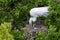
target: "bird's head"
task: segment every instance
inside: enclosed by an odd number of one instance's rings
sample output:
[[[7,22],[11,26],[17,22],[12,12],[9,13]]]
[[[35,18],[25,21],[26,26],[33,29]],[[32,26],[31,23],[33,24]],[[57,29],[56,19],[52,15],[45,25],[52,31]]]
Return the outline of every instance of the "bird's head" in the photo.
[[[29,25],[32,25],[33,27],[33,25],[37,19],[37,17],[31,17],[29,20]]]

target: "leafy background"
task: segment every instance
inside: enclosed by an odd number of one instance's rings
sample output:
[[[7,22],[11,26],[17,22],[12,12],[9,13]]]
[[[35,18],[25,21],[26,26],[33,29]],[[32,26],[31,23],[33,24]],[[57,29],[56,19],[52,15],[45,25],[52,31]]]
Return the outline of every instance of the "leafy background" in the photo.
[[[19,31],[19,30],[17,30],[18,28],[20,28],[20,27],[25,27],[26,24],[28,24],[28,21],[30,17],[29,12],[30,9],[34,7],[49,6],[50,8],[49,8],[49,13],[50,14],[47,19],[44,20],[44,22],[48,26],[48,34],[44,33],[44,32],[40,32],[36,34],[36,40],[60,40],[60,2],[59,1],[55,1],[55,0],[0,0],[0,40],[24,40],[24,33]],[[15,29],[15,26],[17,29]],[[12,31],[11,29],[13,29]],[[5,31],[5,30],[7,30]],[[7,34],[9,34],[7,35]],[[12,25],[11,24],[12,24]],[[11,26],[10,25],[11,25]]]

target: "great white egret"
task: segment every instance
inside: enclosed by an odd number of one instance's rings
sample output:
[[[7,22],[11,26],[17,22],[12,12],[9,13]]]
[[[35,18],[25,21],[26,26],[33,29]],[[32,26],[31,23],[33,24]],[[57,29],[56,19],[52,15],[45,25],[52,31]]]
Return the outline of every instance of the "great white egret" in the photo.
[[[46,17],[50,14],[48,14],[49,10],[48,12],[49,7],[47,6],[45,7],[44,7],[32,8],[29,13],[30,13],[30,17],[31,16],[29,20],[29,24],[32,24],[32,22],[35,22],[37,18],[37,17],[42,16]]]

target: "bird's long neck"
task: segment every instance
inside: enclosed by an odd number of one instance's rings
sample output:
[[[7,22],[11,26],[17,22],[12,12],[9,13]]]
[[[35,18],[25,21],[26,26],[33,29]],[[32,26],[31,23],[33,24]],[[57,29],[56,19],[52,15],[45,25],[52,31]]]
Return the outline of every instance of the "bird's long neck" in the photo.
[[[30,23],[31,25],[36,21],[37,17],[30,17],[29,21],[29,25]]]

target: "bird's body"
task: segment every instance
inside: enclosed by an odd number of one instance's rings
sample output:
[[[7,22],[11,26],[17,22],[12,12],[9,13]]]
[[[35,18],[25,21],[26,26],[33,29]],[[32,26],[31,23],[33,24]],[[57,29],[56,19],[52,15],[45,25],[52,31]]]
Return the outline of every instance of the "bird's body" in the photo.
[[[41,16],[48,17],[46,16],[50,14],[48,14],[49,10],[48,12],[49,7],[48,6],[46,7],[42,7],[34,8],[30,10],[30,16],[31,16],[29,20],[29,24],[32,24],[32,22],[35,22],[37,18],[37,17]]]
[[[30,16],[35,17],[43,16],[47,14],[48,10],[49,7],[37,7],[39,8],[34,8],[30,10]]]

